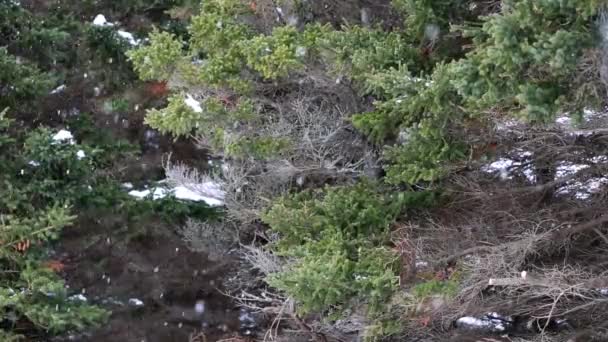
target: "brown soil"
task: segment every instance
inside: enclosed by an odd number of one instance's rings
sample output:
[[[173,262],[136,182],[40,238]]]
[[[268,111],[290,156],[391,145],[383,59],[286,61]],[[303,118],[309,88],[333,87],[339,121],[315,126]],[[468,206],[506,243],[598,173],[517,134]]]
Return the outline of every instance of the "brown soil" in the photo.
[[[189,335],[203,330],[209,342],[231,336],[238,330],[238,310],[229,299],[220,293],[223,277],[230,272],[230,259],[220,263],[209,261],[204,254],[189,251],[177,235],[172,232],[171,227],[155,221],[138,222],[135,228],[121,229],[122,222],[114,218],[88,219],[66,231],[57,252],[58,259],[65,264],[64,274],[67,283],[74,293],[83,293],[91,301],[112,310],[112,316],[105,326],[86,335],[57,339],[56,341],[70,340],[75,341],[145,341],[149,342],[188,341]],[[195,313],[195,303],[204,301],[205,311],[201,314]],[[140,308],[128,303],[130,299],[140,299],[144,304]]]
[[[155,342],[188,341],[192,334],[203,332],[208,342],[239,335],[239,310],[221,291],[223,281],[233,270],[234,263],[228,259],[218,262],[208,260],[206,254],[189,251],[172,226],[159,218],[148,219],[144,222],[129,223],[129,218],[93,212],[79,212],[81,221],[73,227],[65,230],[55,252],[55,258],[66,266],[61,274],[74,294],[83,293],[87,300],[113,312],[108,322],[99,329],[79,335],[69,335],[53,339],[53,341],[88,341]],[[144,111],[156,103],[143,103],[138,111],[130,113],[104,113],[101,103],[112,96],[84,97],[81,89],[91,89],[94,85],[87,82],[87,86],[69,86],[66,92],[46,100],[44,114],[33,120],[51,126],[62,126],[69,113],[91,112],[97,128],[108,132],[117,138],[124,138],[142,147],[142,154],[130,160],[122,162],[114,173],[122,180],[137,183],[154,181],[162,177],[162,163],[170,153],[173,161],[180,161],[203,168],[207,165],[207,155],[188,140],[174,141],[169,137],[154,133],[153,140],[146,136],[153,130],[143,124]],[[201,315],[195,312],[195,303],[204,301],[205,310]],[[126,97],[142,91],[139,84],[121,96]],[[140,308],[129,304],[129,299],[138,299],[144,303]]]

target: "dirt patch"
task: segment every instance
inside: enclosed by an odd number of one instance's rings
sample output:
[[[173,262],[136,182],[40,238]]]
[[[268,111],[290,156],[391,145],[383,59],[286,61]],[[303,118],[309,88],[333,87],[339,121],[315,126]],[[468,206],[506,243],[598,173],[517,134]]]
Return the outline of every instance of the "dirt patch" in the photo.
[[[137,223],[137,227],[122,230],[120,220],[107,219],[95,220],[91,219],[80,223],[77,227],[67,230],[57,251],[58,259],[65,265],[64,274],[66,282],[74,294],[82,293],[88,300],[112,311],[111,319],[101,328],[86,335],[59,338],[55,341],[141,341],[153,342],[178,341],[188,341],[190,335],[203,331],[210,342],[235,335],[239,328],[239,309],[221,292],[223,277],[230,273],[231,259],[218,262],[209,261],[204,253],[196,253],[189,251],[179,237],[167,225],[151,220]]]
[[[222,291],[224,279],[233,273],[235,263],[229,257],[219,263],[209,260],[206,254],[189,251],[173,226],[156,217],[135,220],[117,213],[88,211],[78,213],[80,221],[73,227],[64,231],[59,244],[54,251],[54,257],[63,267],[61,274],[73,295],[82,294],[89,302],[110,310],[112,314],[108,322],[97,330],[78,335],[67,335],[55,338],[51,341],[106,341],[145,342],[189,341],[190,337],[202,332],[208,341],[215,341],[239,335],[241,311]],[[91,113],[95,129],[101,130],[116,139],[124,139],[141,147],[141,153],[120,163],[112,173],[124,182],[147,183],[163,178],[163,161],[170,154],[173,161],[183,162],[201,169],[207,166],[207,155],[186,138],[176,141],[149,128],[143,122],[146,109],[162,103],[163,99],[145,102],[146,83],[135,84],[124,93],[95,96],[84,89],[94,89],[95,83],[84,79],[81,84],[74,80],[63,93],[45,99],[43,114],[32,121],[51,126],[64,127],[69,120],[85,113]],[[115,98],[129,99],[130,111],[105,111],[104,104]]]

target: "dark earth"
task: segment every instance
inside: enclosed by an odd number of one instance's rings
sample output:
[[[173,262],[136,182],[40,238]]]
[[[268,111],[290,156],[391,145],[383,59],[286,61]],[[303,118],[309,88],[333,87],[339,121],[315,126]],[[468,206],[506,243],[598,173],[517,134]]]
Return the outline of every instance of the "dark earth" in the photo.
[[[133,222],[126,217],[103,215],[99,212],[80,213],[81,220],[75,226],[64,230],[60,244],[55,251],[55,260],[62,264],[61,274],[74,294],[82,293],[89,301],[112,311],[111,319],[100,329],[80,335],[70,335],[54,339],[53,341],[179,341],[196,341],[193,337],[202,332],[207,342],[225,339],[232,341],[246,341],[239,337],[241,311],[221,290],[224,279],[234,273],[234,263],[229,258],[220,262],[209,260],[204,253],[190,252],[173,227],[159,217]],[[102,104],[113,96],[87,97],[82,91],[94,85],[70,87],[64,92],[47,100],[45,111],[50,116],[38,118],[48,124],[60,119],[52,114],[65,117],[85,112],[91,113],[97,129],[108,131],[116,138],[124,138],[142,147],[142,154],[122,164],[117,171],[123,181],[141,184],[162,178],[162,162],[170,155],[173,160],[204,168],[209,157],[192,142],[184,139],[175,141],[146,127],[143,122],[145,109],[162,102],[164,97],[151,97],[146,94],[150,84],[141,83],[120,96],[142,102],[139,110],[128,113],[104,113]],[[195,312],[196,303],[205,307],[203,312]]]

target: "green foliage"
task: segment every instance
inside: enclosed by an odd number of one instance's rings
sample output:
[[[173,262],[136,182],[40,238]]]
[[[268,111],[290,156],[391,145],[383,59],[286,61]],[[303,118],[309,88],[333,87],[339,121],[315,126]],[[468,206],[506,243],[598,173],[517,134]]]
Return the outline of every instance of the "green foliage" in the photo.
[[[177,94],[169,97],[169,103],[167,107],[160,110],[156,109],[149,110],[145,119],[145,123],[158,130],[162,133],[170,133],[178,137],[181,136],[186,136],[193,132],[194,128],[201,122],[201,113],[198,113],[185,103],[184,94]]]
[[[435,295],[439,295],[447,297],[453,297],[457,292],[459,285],[456,281],[452,280],[445,280],[445,281],[433,279],[416,285],[411,289],[411,293],[416,299],[421,300],[431,297]]]
[[[584,98],[572,103],[578,85],[572,83],[578,63],[585,49],[592,47],[595,41],[591,32],[593,16],[599,8],[595,1],[566,1],[562,2],[542,1],[517,1],[509,4],[508,9],[499,15],[485,18],[482,27],[467,27],[464,32],[473,39],[476,48],[468,54],[466,59],[455,63],[453,84],[463,98],[463,102],[474,111],[495,106],[504,106],[514,108],[519,116],[532,121],[548,121],[560,110],[582,110],[582,106],[591,101]]]
[[[5,332],[7,331],[0,330],[0,340],[7,342],[14,342],[23,341],[25,338],[25,336],[21,335],[14,334],[10,332]]]
[[[398,278],[398,265],[397,256],[390,248],[390,226],[405,207],[411,207],[432,201],[433,195],[428,193],[384,193],[372,183],[363,182],[354,186],[331,188],[319,193],[305,192],[287,197],[277,202],[263,218],[273,231],[279,233],[281,238],[272,248],[275,253],[293,259],[294,263],[286,271],[271,275],[268,280],[271,284],[297,300],[301,311],[305,313],[324,311],[340,315],[344,310],[366,302],[370,313],[379,311],[396,289]]]
[[[63,281],[56,274],[42,266],[45,248],[49,242],[58,238],[60,231],[74,221],[69,200],[75,199],[78,192],[86,192],[87,178],[92,176],[88,163],[80,159],[77,154],[79,146],[68,141],[60,142],[53,140],[50,130],[38,129],[23,136],[11,126],[4,113],[0,117],[0,140],[3,144],[0,154],[0,162],[3,171],[0,175],[0,191],[3,195],[0,199],[0,267],[4,275],[0,281],[0,313],[2,319],[14,323],[26,319],[39,328],[52,333],[57,333],[73,329],[84,329],[97,325],[107,318],[108,312],[86,304],[67,300],[67,295]],[[18,245],[28,240],[31,244],[28,250],[19,249]]]
[[[405,27],[417,40],[423,40],[428,33],[428,29],[429,25],[436,25],[444,33],[448,31],[454,20],[463,21],[474,19],[470,11],[477,5],[475,1],[468,0],[464,1],[460,0],[392,0],[393,6],[405,15]]]
[[[359,83],[362,88],[370,87],[367,81],[370,77],[374,77],[379,72],[392,69],[406,70],[411,67],[415,71],[420,65],[417,49],[409,43],[404,35],[399,32],[386,32],[379,29],[372,29],[356,26],[349,26],[340,31],[328,32],[322,42],[327,60],[331,62],[338,72],[343,72]]]
[[[83,33],[87,48],[90,54],[91,62],[93,62],[99,67],[104,69],[102,76],[108,85],[117,87],[136,78],[130,62],[125,54],[132,48],[129,42],[118,34],[116,27],[106,27],[89,25],[84,28]],[[106,68],[109,64],[112,68]]]
[[[83,9],[90,13],[96,13],[101,10],[118,13],[125,15],[128,13],[142,13],[148,11],[162,12],[176,6],[182,5],[193,1],[185,0],[125,0],[121,1],[107,0],[83,0],[78,2]]]
[[[15,57],[8,53],[6,48],[0,46],[0,109],[8,106],[13,107],[20,106],[46,93],[51,89],[54,82],[53,78],[48,74],[41,71],[33,64],[26,62],[19,62]]]
[[[42,68],[46,70],[53,68],[59,63],[70,63],[74,56],[68,49],[71,43],[70,34],[75,28],[75,22],[66,18],[60,18],[50,14],[42,20],[14,1],[8,0],[1,0],[0,5],[0,46],[6,47],[10,52],[37,63]]]
[[[592,47],[595,42],[592,34],[593,18],[599,7],[597,2],[508,1],[499,14],[477,19],[478,22],[457,27],[474,43],[471,50],[463,59],[433,65],[429,76],[410,74],[405,70],[411,68],[388,66],[383,70],[376,70],[362,79],[362,89],[379,97],[374,111],[357,115],[353,119],[354,125],[378,143],[395,138],[400,131],[407,131],[410,136],[404,144],[387,148],[387,180],[391,183],[415,183],[421,181],[433,181],[446,174],[445,164],[468,155],[462,141],[468,138],[455,134],[465,118],[474,118],[487,110],[499,108],[530,121],[549,121],[558,112],[580,112],[584,105],[598,102],[592,99],[593,92],[584,93],[578,90],[586,85],[573,83],[579,61],[585,49]],[[442,24],[448,16],[446,10],[453,5],[453,1],[444,1],[437,5],[428,1],[405,0],[396,2],[407,14],[407,21],[421,29],[421,25],[429,22]],[[356,80],[361,77],[354,69],[350,75]],[[472,20],[465,10],[460,16]],[[400,61],[394,62],[407,66],[408,60]]]
[[[130,109],[130,104],[128,100],[121,98],[116,98],[111,101],[112,112],[119,113],[127,113]]]
[[[248,66],[252,69],[260,73],[264,78],[271,79],[275,79],[287,76],[289,72],[303,67],[301,60],[307,55],[307,48],[301,41],[301,36],[295,27],[289,26],[282,26],[274,29],[271,35],[265,36],[261,35],[254,37],[243,44],[243,50]]]
[[[135,70],[142,80],[168,80],[170,77],[177,63],[182,57],[182,49],[183,43],[176,37],[172,34],[155,30],[149,35],[150,43],[147,45],[130,51],[126,54],[133,63]]]
[[[13,284],[18,288],[24,289],[18,293],[9,288],[0,288],[0,298],[4,308],[8,308],[21,313],[34,324],[54,334],[71,330],[83,330],[107,319],[108,313],[100,309],[75,300],[69,299],[64,285],[50,269],[41,268],[34,264],[29,264],[21,271],[19,279]]]
[[[180,81],[179,94],[172,97],[167,108],[148,112],[147,122],[161,131],[179,136],[199,133],[210,141],[214,149],[229,157],[273,159],[291,143],[263,133],[268,121],[263,106],[253,99],[269,98],[258,90],[323,62],[333,75],[347,76],[360,94],[373,99],[373,109],[352,115],[352,124],[373,142],[383,147],[387,184],[398,185],[437,181],[449,172],[450,163],[464,159],[468,152],[464,126],[489,112],[518,116],[533,122],[549,121],[558,112],[578,112],[585,104],[598,102],[577,75],[585,50],[596,47],[598,42],[592,31],[601,4],[599,0],[508,0],[491,10],[479,1],[393,0],[394,5],[404,14],[405,26],[391,30],[350,26],[335,31],[326,26],[308,25],[302,29],[278,26],[269,34],[258,33],[247,23],[251,14],[243,2],[235,0],[210,0],[203,3],[201,12],[193,18],[184,42],[168,33],[153,33],[150,44],[130,53],[130,57],[142,79],[172,79]],[[399,329],[387,312],[387,303],[396,290],[398,259],[390,245],[390,225],[404,209],[417,205],[431,205],[436,196],[427,192],[384,193],[374,185],[363,182],[356,185],[295,194],[275,202],[262,219],[281,238],[268,248],[292,262],[287,270],[268,276],[269,283],[297,300],[301,313],[322,312],[335,318],[364,302],[372,316],[377,317],[369,336],[395,333]],[[415,286],[414,297],[453,294],[457,285],[453,279],[445,282],[433,281]],[[186,91],[206,89],[199,114],[185,103]],[[218,94],[237,94],[228,99]]]
[[[94,180],[93,171],[93,156],[98,152],[88,147],[66,141],[60,142],[54,140],[52,131],[45,128],[39,128],[30,133],[25,140],[22,152],[20,178],[16,181],[26,183],[22,186],[36,194],[35,198],[43,202],[51,199],[66,200],[81,197],[88,193]]]

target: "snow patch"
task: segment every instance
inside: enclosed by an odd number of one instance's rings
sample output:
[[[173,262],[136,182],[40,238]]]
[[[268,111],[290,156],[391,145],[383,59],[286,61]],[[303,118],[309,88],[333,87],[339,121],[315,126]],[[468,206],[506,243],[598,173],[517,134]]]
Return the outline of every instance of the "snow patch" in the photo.
[[[64,143],[75,144],[73,136],[71,132],[66,130],[61,130],[55,134],[52,138],[53,139],[55,143]]]
[[[79,160],[80,160],[86,157],[86,155],[84,151],[82,150],[78,150],[80,151],[77,151],[76,155],[78,159]]]
[[[62,85],[61,85],[51,91],[50,94],[56,94],[62,92],[66,89],[66,85],[64,84]]]
[[[196,302],[195,305],[194,309],[197,314],[202,314],[205,312],[205,308],[206,306],[204,301],[200,300]]]
[[[570,117],[566,116],[560,116],[554,121],[558,124],[563,125],[568,125],[568,126],[572,125],[572,120]]]
[[[523,124],[522,123],[522,122],[512,119],[507,120],[501,121],[496,123],[496,131],[501,132],[508,132],[512,131],[517,127]]]
[[[140,40],[135,38],[132,33],[127,32],[122,30],[118,30],[117,33],[118,35],[128,41],[130,45],[135,46],[139,45],[140,41]]]
[[[503,323],[496,323],[486,319],[481,319],[473,317],[461,317],[456,322],[456,326],[463,329],[472,330],[483,330],[495,332],[504,332],[506,329]]]
[[[189,106],[193,111],[197,113],[202,113],[203,111],[200,102],[196,100],[189,94],[187,94],[187,96],[185,100],[185,104]]]
[[[68,300],[72,301],[87,302],[87,298],[82,294],[78,294],[69,297]]]
[[[103,27],[108,26],[114,26],[114,24],[107,21],[104,15],[102,14],[98,14],[94,19],[92,24],[95,26],[99,26]]]
[[[152,197],[153,200],[157,200],[170,196],[177,198],[175,199],[197,202],[204,202],[210,206],[215,207],[224,205],[223,201],[225,194],[220,185],[211,181],[200,184],[193,184],[179,185],[172,187],[165,187],[166,182],[168,181],[164,180],[157,183],[161,186],[152,189],[136,190],[131,190],[128,194],[134,197],[141,198]]]
[[[514,168],[524,166],[525,161],[518,161],[520,160],[524,160],[531,157],[532,153],[529,151],[519,151],[517,158],[518,160],[503,157],[489,164],[482,166],[481,170],[484,172],[494,174],[499,174],[501,180],[513,179],[513,175],[511,171]],[[531,166],[527,166],[523,168],[522,173],[530,183],[534,183],[536,180],[536,176],[534,171]]]
[[[608,156],[604,155],[598,155],[600,156],[595,156],[589,159],[589,161],[595,164],[600,163],[604,163],[608,162]]]
[[[503,316],[495,312],[491,312],[486,314],[482,318],[472,317],[468,316],[459,318],[456,322],[456,326],[459,328],[469,330],[477,330],[495,332],[504,332],[513,325],[513,319],[507,316]]]
[[[128,300],[128,304],[132,306],[139,307],[143,307],[144,305],[143,301],[140,300],[136,298],[131,298]]]
[[[608,178],[604,177],[597,177],[581,182],[582,181],[577,181],[567,184],[558,190],[557,193],[563,195],[574,194],[574,198],[581,200],[585,200],[590,198],[592,194],[598,193],[603,186],[608,184]]]
[[[306,56],[307,55],[307,51],[306,47],[302,46],[298,46],[296,49],[296,56],[300,58],[302,58]]]
[[[590,167],[589,165],[583,164],[574,164],[570,162],[565,161],[559,163],[556,169],[556,179],[557,179],[573,175],[580,171]]]
[[[608,108],[601,111],[593,110],[588,108],[583,110],[582,120],[578,125],[569,113],[562,113],[555,119],[555,123],[563,129],[568,134],[572,136],[588,136],[594,133],[594,130],[600,128],[605,128],[606,120],[608,117]]]

